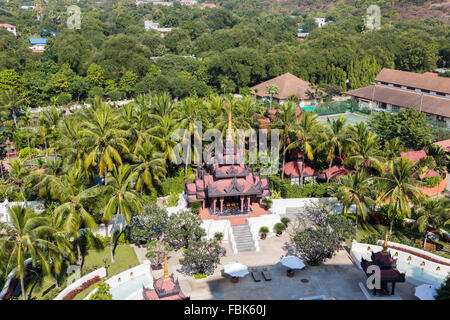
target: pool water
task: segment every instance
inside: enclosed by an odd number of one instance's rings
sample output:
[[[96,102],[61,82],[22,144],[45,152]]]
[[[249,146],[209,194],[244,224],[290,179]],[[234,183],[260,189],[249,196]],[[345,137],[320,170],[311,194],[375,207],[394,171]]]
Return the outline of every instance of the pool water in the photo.
[[[442,283],[443,283],[445,279],[440,278],[438,275],[434,275],[428,272],[425,272],[422,268],[413,266],[407,263],[399,261],[397,261],[397,267],[400,272],[404,273],[408,276],[418,280],[422,282],[440,287]]]
[[[110,291],[113,300],[123,300],[132,294],[140,289],[144,286],[148,286],[150,283],[150,279],[144,274],[143,274],[123,283],[116,287],[111,289]]]

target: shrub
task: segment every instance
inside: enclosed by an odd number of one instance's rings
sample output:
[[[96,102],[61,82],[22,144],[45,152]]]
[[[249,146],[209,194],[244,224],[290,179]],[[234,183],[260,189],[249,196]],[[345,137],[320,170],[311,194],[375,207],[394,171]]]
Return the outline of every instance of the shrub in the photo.
[[[171,177],[167,178],[161,183],[159,195],[162,196],[167,196],[173,193],[179,194],[183,192],[184,190],[185,185],[185,181],[183,176],[178,176],[174,177]]]
[[[93,294],[90,296],[90,300],[112,300],[112,296],[110,292],[109,293],[110,286],[107,284],[103,282],[99,282],[101,283],[96,284],[97,291]]]
[[[280,222],[281,223],[276,223],[274,226],[274,232],[278,233],[276,234],[280,234],[286,229],[286,225],[285,224]]]
[[[284,218],[281,218],[281,222],[287,227],[290,221],[290,219],[286,217],[282,217]]]
[[[266,235],[270,232],[269,231],[268,227],[264,226],[259,229],[259,234],[262,235]]]
[[[222,240],[224,235],[223,234],[222,232],[216,232],[214,235],[215,240],[220,241]]]
[[[62,300],[71,300],[78,294],[93,284],[101,280],[102,279],[98,276],[96,276],[91,279],[90,279],[83,283],[77,288],[71,291],[62,298]]]
[[[378,209],[378,214],[382,216],[384,220],[384,223],[387,224],[391,221],[394,209],[391,204],[386,204],[382,206]],[[404,220],[407,216],[399,210],[398,209],[395,215],[394,222],[395,227],[396,226],[403,226],[404,224]]]
[[[339,102],[337,103],[333,103],[323,104],[316,107],[315,106],[314,112],[320,115],[328,115],[332,114],[345,113],[349,108],[349,104],[345,102]]]
[[[171,193],[168,200],[168,207],[176,207],[178,205],[179,195],[180,194],[175,193]]]
[[[322,226],[318,228],[308,228],[298,232],[294,235],[293,240],[296,247],[306,258],[308,262],[319,264],[332,257],[337,249],[338,249],[340,244],[339,239],[335,233],[325,226]]]
[[[424,182],[425,186],[428,187],[434,187],[438,185],[442,180],[442,178],[440,177],[433,176],[429,177],[425,177]]]
[[[126,95],[125,92],[118,90],[112,90],[108,95],[112,102],[113,101],[117,101],[125,99]]]
[[[450,300],[450,277],[449,275],[446,279],[446,280],[441,286],[441,287],[436,290],[436,294],[437,293],[435,297],[436,300]]]
[[[32,158],[38,155],[39,153],[37,149],[33,148],[26,147],[22,149],[21,149],[18,154],[20,159],[29,159],[31,153],[31,158]]]
[[[62,93],[58,95],[57,100],[57,104],[60,105],[64,106],[70,103],[72,99],[72,98],[71,94],[67,93]]]
[[[282,198],[317,198],[326,197],[330,196],[330,191],[334,187],[334,183],[315,183],[313,184],[309,184],[299,185],[295,184],[293,185],[289,184],[285,184],[282,193]]]
[[[196,214],[200,213],[199,212],[202,207],[202,203],[198,201],[191,203],[190,208],[192,213]]]

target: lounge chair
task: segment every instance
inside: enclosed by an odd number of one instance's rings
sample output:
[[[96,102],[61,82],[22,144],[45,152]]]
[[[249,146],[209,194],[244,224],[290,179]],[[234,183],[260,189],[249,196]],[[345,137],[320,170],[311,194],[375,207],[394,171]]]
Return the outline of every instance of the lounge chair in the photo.
[[[255,268],[253,268],[252,270],[251,268],[251,273],[253,278],[255,282],[257,282],[261,281],[261,275],[259,271]]]
[[[263,269],[262,273],[265,280],[267,281],[271,281],[272,279],[270,274],[268,270],[266,269],[268,268],[263,268]]]

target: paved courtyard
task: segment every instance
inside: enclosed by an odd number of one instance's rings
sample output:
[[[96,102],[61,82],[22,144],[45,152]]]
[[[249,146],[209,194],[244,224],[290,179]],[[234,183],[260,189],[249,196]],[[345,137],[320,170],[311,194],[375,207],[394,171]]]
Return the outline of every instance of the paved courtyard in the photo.
[[[305,270],[297,270],[293,279],[286,276],[286,268],[279,263],[280,258],[287,253],[285,246],[288,240],[288,234],[281,237],[272,237],[260,242],[261,252],[247,252],[234,254],[227,244],[223,245],[227,250],[227,255],[221,259],[221,265],[215,270],[214,274],[204,279],[196,279],[179,272],[183,271],[177,260],[182,257],[181,252],[172,253],[168,262],[169,272],[174,274],[178,279],[183,292],[193,300],[209,300],[213,299],[226,300],[296,300],[302,298],[314,296],[323,296],[339,300],[362,300],[366,299],[358,285],[359,281],[365,281],[366,277],[363,272],[354,265],[349,255],[345,249],[341,250],[331,259],[320,266],[314,267],[309,267]],[[243,278],[237,283],[232,283],[230,279],[222,274],[223,266],[231,261],[236,261],[251,267],[256,267],[260,270],[265,266],[272,275],[272,281],[267,281],[263,279],[259,282],[255,282],[250,274]],[[404,300],[418,300],[414,295],[414,286],[406,282],[397,284],[396,291]],[[153,273],[156,278],[162,276],[162,271],[158,271]]]

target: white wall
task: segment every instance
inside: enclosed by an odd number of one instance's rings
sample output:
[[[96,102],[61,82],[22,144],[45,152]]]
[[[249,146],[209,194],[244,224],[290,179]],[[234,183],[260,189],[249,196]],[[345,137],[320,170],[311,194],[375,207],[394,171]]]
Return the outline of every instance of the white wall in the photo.
[[[111,289],[116,287],[122,284],[143,274],[145,274],[150,280],[150,284],[146,287],[153,290],[153,277],[150,270],[150,261],[145,260],[143,264],[134,267],[124,271],[108,279],[103,282],[109,285]],[[141,288],[128,296],[125,300],[143,300],[142,292],[142,288]],[[83,300],[89,300],[91,295],[97,291],[97,288],[96,288],[88,294]]]
[[[333,212],[337,214],[342,213],[342,204],[338,203],[337,198],[329,197],[322,198],[304,198],[282,199],[272,199],[272,203],[270,211],[273,213],[281,215],[286,215],[286,208],[294,208],[303,209],[311,205],[316,205],[324,203],[328,204],[332,208]],[[348,211],[352,213],[355,212],[355,206],[352,206]]]
[[[97,276],[101,278],[107,277],[106,276],[106,268],[102,267],[82,277],[68,286],[62,291],[60,292],[54,300],[62,300],[67,294],[73,290],[77,289],[79,287],[85,282]]]
[[[230,240],[229,237],[229,233],[231,229],[231,225],[230,221],[225,219],[221,220],[207,219],[209,220],[202,220],[202,222],[201,227],[205,230],[207,235],[206,236],[207,239],[214,239],[214,234],[217,232],[221,232],[223,235],[222,241],[227,242]]]
[[[389,251],[394,258],[402,262],[421,269],[427,273],[436,277],[443,279],[450,273],[450,266],[433,262],[407,252],[390,248]],[[379,252],[383,249],[381,245],[374,245],[362,243],[358,243],[355,239],[352,242],[350,254],[357,266],[361,269],[360,263],[362,257],[367,260],[371,260],[371,252]],[[450,259],[438,256],[416,248],[392,242],[388,242],[388,244],[414,252],[429,256],[444,262],[450,263]],[[384,240],[379,240],[378,243],[384,243]],[[415,276],[410,274],[409,276],[413,277]]]
[[[7,200],[3,201],[5,202],[0,203],[0,222],[10,222],[10,217],[8,212],[8,208],[15,206],[25,207],[25,203],[23,202],[10,202]],[[32,207],[36,210],[35,211],[39,213],[43,211],[44,209],[44,203],[41,201],[27,201],[27,205]]]

